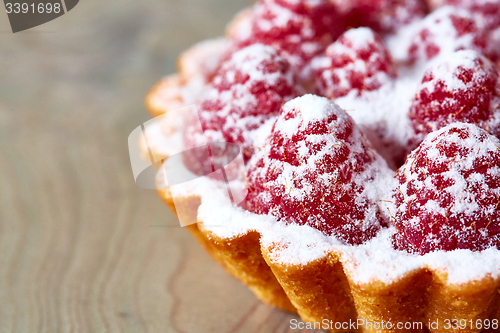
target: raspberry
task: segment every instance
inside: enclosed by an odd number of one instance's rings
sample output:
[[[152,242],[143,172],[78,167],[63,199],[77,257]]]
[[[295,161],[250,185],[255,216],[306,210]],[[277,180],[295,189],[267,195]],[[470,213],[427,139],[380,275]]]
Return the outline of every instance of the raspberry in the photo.
[[[343,27],[333,4],[328,0],[308,0],[304,1],[286,0],[260,0],[255,7],[251,24],[251,32],[246,38],[236,41],[239,45],[244,46],[255,43],[270,45],[279,50],[290,62],[295,73],[300,74],[300,78],[307,79],[309,74],[305,67],[313,57],[323,52],[329,44],[341,34]]]
[[[328,235],[333,235],[345,243],[352,244],[360,244],[375,236],[378,230],[386,223],[382,216],[376,203],[378,199],[378,190],[373,181],[383,165],[381,158],[370,149],[370,145],[348,114],[328,99],[313,95],[305,95],[287,103],[282,107],[278,118],[274,125],[266,147],[256,152],[249,165],[248,175],[249,183],[249,194],[247,198],[247,209],[259,214],[269,214],[286,223],[294,223],[313,227]]]
[[[487,129],[486,122],[493,114],[492,100],[496,99],[500,90],[498,70],[488,59],[471,50],[464,50],[452,54],[428,69],[425,73],[412,104],[409,114],[413,128],[421,140],[425,134],[429,133],[454,122],[476,123]]]
[[[364,91],[368,91],[377,90],[385,83],[390,81],[397,76],[397,72],[390,55],[382,41],[378,35],[368,28],[358,28],[347,31],[334,43],[328,47],[324,56],[318,57],[314,60],[312,67],[316,78],[316,87],[319,94],[332,98],[338,98],[346,95],[351,91],[356,90],[359,96]]]
[[[446,55],[454,52],[458,50],[471,49],[483,52],[487,47],[487,35],[482,24],[471,14],[465,10],[454,8],[449,6],[445,6],[438,9],[429,15],[419,23],[408,50],[408,57],[411,62],[424,61],[431,59],[439,55]]]
[[[341,13],[345,15],[346,26],[351,27],[360,27],[362,26],[369,27],[380,33],[395,33],[399,28],[421,19],[426,15],[428,11],[426,2],[421,0],[338,0],[334,0]]]
[[[490,28],[497,27],[500,23],[500,0],[442,0],[437,1],[433,0],[429,3],[434,9],[441,6],[445,5],[449,5],[454,7],[461,8],[465,9],[475,14],[479,14],[483,16],[486,20],[486,25]]]
[[[260,44],[254,44],[237,52],[222,66],[213,80],[209,89],[200,103],[199,116],[204,133],[204,137],[199,133],[194,133],[194,126],[192,131],[187,131],[185,138],[198,143],[190,146],[200,146],[204,144],[206,138],[208,142],[224,142],[237,143],[243,148],[244,160],[247,161],[253,152],[252,131],[258,128],[270,117],[277,114],[282,104],[296,96],[299,92],[294,80],[288,61],[278,55],[276,50],[271,47]],[[224,156],[224,152],[218,152],[211,149],[212,156]]]
[[[397,209],[394,219],[394,223],[398,231],[393,240],[396,248],[413,253],[423,254],[439,250],[469,249],[475,251],[481,251],[494,246],[500,249],[500,210],[497,209],[500,202],[500,140],[473,124],[454,124],[445,127],[429,135],[416,150],[411,153],[405,163],[397,173],[399,184],[393,195]]]
[[[437,6],[444,4],[464,9],[471,13],[480,24],[486,33],[485,45],[483,47],[484,54],[492,60],[496,62],[500,59],[500,0],[446,0],[440,2]]]

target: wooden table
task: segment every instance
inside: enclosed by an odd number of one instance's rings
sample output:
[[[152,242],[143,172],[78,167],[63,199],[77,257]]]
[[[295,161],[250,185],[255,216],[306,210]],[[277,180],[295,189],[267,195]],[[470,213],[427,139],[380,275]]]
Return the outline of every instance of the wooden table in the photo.
[[[225,24],[240,9],[249,4],[247,0],[141,0],[85,0],[69,13],[52,22],[25,32],[12,35],[4,10],[0,12],[0,332],[289,332],[289,321],[297,316],[270,308],[256,300],[246,287],[224,273],[179,224],[153,191],[140,189],[134,183],[128,157],[127,138],[131,131],[149,118],[143,106],[143,98],[148,89],[163,75],[173,72],[177,55],[196,41],[221,35]]]

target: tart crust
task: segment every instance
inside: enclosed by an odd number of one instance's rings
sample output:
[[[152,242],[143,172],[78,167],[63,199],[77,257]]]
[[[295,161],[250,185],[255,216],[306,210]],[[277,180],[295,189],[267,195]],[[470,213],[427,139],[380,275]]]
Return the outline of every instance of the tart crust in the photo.
[[[260,234],[255,231],[251,231],[245,234],[230,238],[226,238],[220,237],[211,231],[204,228],[203,223],[196,223],[198,208],[200,204],[200,198],[195,196],[187,197],[176,201],[175,206],[168,189],[158,189],[157,193],[174,214],[183,214],[184,220],[194,223],[187,226],[188,229],[197,241],[201,244],[214,260],[220,264],[227,272],[241,281],[250,288],[259,299],[268,305],[292,312],[297,311],[290,301],[285,292],[261,254],[260,243]],[[182,212],[175,210],[180,208]]]
[[[334,250],[330,251],[322,257],[305,264],[289,264],[273,258],[280,258],[280,251],[287,246],[279,242],[261,244],[261,234],[254,230],[234,237],[224,238],[205,228],[202,221],[186,227],[195,238],[219,264],[223,266],[227,272],[240,280],[250,288],[258,298],[267,304],[281,309],[298,313],[304,321],[324,325],[328,321],[331,332],[353,332],[352,329],[335,329],[335,323],[359,322],[361,328],[355,332],[461,332],[467,333],[480,332],[480,329],[470,328],[470,322],[499,319],[500,309],[500,278],[495,279],[490,276],[463,284],[449,284],[447,272],[423,268],[412,271],[388,284],[382,281],[374,280],[367,283],[358,283],[343,261],[342,255]],[[192,222],[196,221],[197,209],[201,201],[198,196],[190,196],[177,201],[175,207],[168,189],[162,189],[157,192],[164,202],[176,213],[176,206],[191,215]],[[374,323],[423,323],[410,329],[382,329]],[[455,328],[444,329],[452,324],[453,319],[465,320],[469,326],[465,329]]]
[[[181,90],[186,86],[186,80],[179,74],[174,74],[164,78],[155,84],[146,95],[145,102],[146,107],[152,116],[155,117],[162,115],[170,110],[174,110],[182,107],[187,104]]]

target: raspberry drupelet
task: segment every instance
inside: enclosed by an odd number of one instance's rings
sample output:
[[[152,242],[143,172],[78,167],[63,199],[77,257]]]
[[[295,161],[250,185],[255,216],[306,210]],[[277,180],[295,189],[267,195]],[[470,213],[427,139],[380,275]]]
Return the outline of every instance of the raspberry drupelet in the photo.
[[[247,198],[247,206],[250,211],[260,214],[269,214],[286,223],[295,223],[301,225],[309,225],[348,244],[360,244],[372,238],[387,222],[380,212],[377,202],[380,194],[376,178],[386,171],[390,173],[384,161],[371,148],[370,144],[348,114],[328,99],[312,95],[305,95],[289,102],[284,105],[268,139],[266,147],[258,151],[250,162],[248,171],[249,191]]]
[[[500,248],[500,212],[498,208],[500,203],[500,140],[473,124],[452,124],[432,133],[409,156],[406,162],[397,172],[399,184],[393,195],[397,209],[393,221],[398,231],[393,240],[396,248],[421,255],[431,252],[441,250],[469,249],[475,251],[480,251],[492,247]]]
[[[397,77],[397,70],[388,51],[379,36],[372,30],[368,28],[359,28],[349,30],[340,36],[338,40],[328,47],[324,55],[316,58],[312,64],[318,94],[331,98],[338,98],[346,95],[352,91],[356,91],[359,96],[365,91],[371,91],[379,89],[382,85]]]

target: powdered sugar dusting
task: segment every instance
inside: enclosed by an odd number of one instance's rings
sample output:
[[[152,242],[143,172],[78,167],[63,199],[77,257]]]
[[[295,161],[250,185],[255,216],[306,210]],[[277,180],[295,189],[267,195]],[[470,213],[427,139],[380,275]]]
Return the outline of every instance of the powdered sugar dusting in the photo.
[[[457,78],[455,74],[458,68],[471,69],[475,69],[477,66],[477,62],[478,58],[481,58],[480,54],[472,50],[463,50],[452,54],[455,55],[446,57],[446,62],[436,64],[429,69],[428,69],[434,77],[439,77],[447,86],[450,90],[462,89],[466,88],[466,82]],[[430,92],[434,92],[434,85],[430,85],[430,80],[422,83],[422,88],[426,88]],[[483,64],[489,62],[483,60]]]
[[[351,43],[350,47],[344,51],[349,52],[353,49],[357,49],[364,48],[369,44],[374,43],[375,39],[375,36],[373,32],[370,28],[363,27],[355,29],[351,29],[345,32],[344,35]]]
[[[332,244],[341,245],[335,238],[328,237],[319,231],[308,226],[292,224],[288,225],[282,222],[275,222],[273,225],[266,229],[261,238],[261,242],[264,247],[268,247],[275,248],[269,254],[269,259],[275,262],[293,265],[299,265],[309,263],[315,260],[323,258],[332,250]]]
[[[323,98],[318,98],[314,95],[308,94],[292,100],[284,105],[282,113],[295,112],[292,110],[300,110],[300,117],[295,117],[287,119],[287,122],[280,122],[275,126],[275,130],[282,132],[285,136],[292,136],[298,127],[304,129],[310,125],[328,118],[331,114],[335,113],[340,118],[339,121],[346,122],[348,118],[347,114],[342,113],[339,107],[327,99]]]
[[[447,284],[464,284],[473,281],[479,281],[487,276],[497,280],[500,276],[500,251],[494,248],[490,248],[480,253],[472,252],[467,250],[441,251],[428,254],[422,257],[425,266],[433,270],[443,272],[447,274]]]

